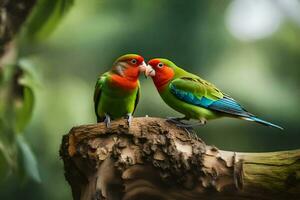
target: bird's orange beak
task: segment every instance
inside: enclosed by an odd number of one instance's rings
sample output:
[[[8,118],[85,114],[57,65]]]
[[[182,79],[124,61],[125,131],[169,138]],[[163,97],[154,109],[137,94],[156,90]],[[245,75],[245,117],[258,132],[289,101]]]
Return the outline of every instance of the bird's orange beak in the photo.
[[[152,77],[155,76],[155,70],[149,65],[147,65],[145,72],[145,76],[146,78],[150,76]]]

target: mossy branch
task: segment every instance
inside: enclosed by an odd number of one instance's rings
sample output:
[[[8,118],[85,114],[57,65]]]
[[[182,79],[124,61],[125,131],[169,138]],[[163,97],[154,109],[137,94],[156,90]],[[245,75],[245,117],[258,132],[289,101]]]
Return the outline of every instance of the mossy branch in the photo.
[[[102,123],[73,127],[69,133],[63,137],[60,154],[64,162],[65,176],[72,189],[74,200],[107,199],[122,199],[126,200],[143,199],[273,199],[300,199],[300,150],[293,151],[266,153],[244,153],[221,151],[215,147],[206,145],[201,139],[192,138],[183,130],[159,118],[135,118],[129,129],[125,120],[114,121],[109,129]]]

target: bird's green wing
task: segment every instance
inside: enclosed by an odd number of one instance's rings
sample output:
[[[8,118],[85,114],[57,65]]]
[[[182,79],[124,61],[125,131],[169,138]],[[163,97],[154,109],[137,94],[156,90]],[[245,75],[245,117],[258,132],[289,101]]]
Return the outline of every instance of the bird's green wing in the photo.
[[[136,96],[135,102],[134,109],[132,114],[134,114],[135,111],[138,103],[139,103],[140,95],[141,97],[141,92],[140,83],[138,83],[138,90]]]
[[[177,98],[187,103],[197,106],[203,107],[208,109],[233,115],[244,116],[249,116],[249,113],[243,108],[233,99],[227,95],[223,93],[212,84],[196,76],[185,76],[187,77],[182,77],[175,79],[169,84],[169,88],[172,94]]]
[[[98,114],[98,107],[101,96],[101,93],[104,82],[107,80],[108,73],[105,73],[103,74],[98,78],[95,86],[94,97],[94,105],[95,111],[97,118],[98,122],[100,118],[100,116]]]
[[[223,98],[224,94],[212,84],[198,77],[194,77],[182,76],[184,77],[177,78],[172,81],[171,82],[169,86],[170,88],[172,93],[176,93],[176,89],[178,93],[178,91],[183,91],[192,96],[192,95],[196,98],[200,99],[204,97],[211,100],[217,100]]]
[[[193,105],[203,107],[215,111],[241,117],[251,117],[252,115],[243,108],[239,103],[229,96],[223,93],[212,84],[202,79],[193,77],[181,77],[174,80],[170,83],[169,88],[172,94],[177,98],[185,102]]]

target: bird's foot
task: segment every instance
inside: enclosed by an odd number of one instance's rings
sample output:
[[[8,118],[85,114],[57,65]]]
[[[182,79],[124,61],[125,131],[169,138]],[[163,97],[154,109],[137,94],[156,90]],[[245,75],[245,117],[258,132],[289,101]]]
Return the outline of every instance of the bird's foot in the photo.
[[[206,124],[206,119],[199,119],[199,123],[192,123],[194,124],[182,122],[182,120],[187,120],[189,119],[185,117],[181,118],[172,117],[168,117],[166,120],[167,122],[174,123],[177,127],[186,128],[191,128],[199,126],[202,126]]]
[[[205,125],[207,120],[203,118],[204,119],[200,118],[198,123],[192,123],[194,124],[182,122],[181,120],[187,120],[187,118],[186,117],[180,118],[172,117],[168,117],[166,121],[174,124],[178,127],[183,129],[188,133],[189,137],[194,138],[198,138],[198,137],[194,129],[192,128],[196,127],[203,126]]]
[[[206,124],[204,123],[195,123],[191,124],[183,123],[181,124],[175,124],[179,127],[184,128],[191,128],[196,127],[203,126]]]
[[[177,117],[167,117],[166,121],[172,123],[177,124],[175,125],[180,124],[187,124],[181,121],[187,119],[186,117],[179,118]]]
[[[128,113],[126,116],[127,122],[128,123],[128,127],[132,126],[131,125],[131,123],[133,118],[132,113]]]
[[[170,123],[172,123],[176,125],[177,127],[181,128],[188,134],[190,138],[193,137],[197,136],[196,135],[195,131],[194,131],[193,127],[186,123],[182,122],[182,120],[186,120],[188,118],[184,117],[180,118],[176,117],[167,117],[166,121]]]
[[[180,127],[188,134],[189,138],[193,138],[194,139],[198,138],[198,136],[194,129],[191,127],[187,128],[183,127]]]
[[[107,128],[109,128],[111,123],[111,119],[109,115],[107,114],[105,114],[105,116],[104,123],[105,123]]]
[[[197,123],[189,124],[187,123],[179,124],[178,127],[187,128],[191,128],[195,127],[204,126],[206,124],[207,120],[205,119],[199,119],[199,122]]]

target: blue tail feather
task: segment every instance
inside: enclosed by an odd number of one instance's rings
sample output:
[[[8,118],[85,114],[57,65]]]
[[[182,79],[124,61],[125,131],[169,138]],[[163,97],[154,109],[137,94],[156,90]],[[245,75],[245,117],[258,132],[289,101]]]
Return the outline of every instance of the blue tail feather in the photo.
[[[204,96],[199,97],[191,92],[178,89],[173,85],[171,83],[170,87],[172,95],[173,94],[179,99],[183,101],[193,105],[198,106],[209,109],[210,110],[217,111],[221,113],[226,114],[230,116],[240,118],[245,120],[252,121],[268,126],[269,126],[283,130],[283,128],[279,126],[269,122],[263,120],[257,117],[250,113],[246,110],[236,101],[232,98],[225,94],[223,98],[217,100],[213,100],[208,98]]]
[[[253,121],[264,125],[269,126],[280,129],[281,130],[282,130],[284,129],[280,126],[274,124],[270,122],[268,122],[257,117],[253,116],[248,116],[250,117],[241,117],[244,119],[249,121]]]

